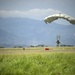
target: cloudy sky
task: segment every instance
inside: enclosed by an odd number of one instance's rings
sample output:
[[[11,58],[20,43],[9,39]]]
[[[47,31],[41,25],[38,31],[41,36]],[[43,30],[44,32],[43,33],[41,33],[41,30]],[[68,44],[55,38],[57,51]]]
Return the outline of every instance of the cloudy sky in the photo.
[[[5,18],[7,18],[12,17],[10,18],[16,17],[25,18],[29,18],[39,20],[44,20],[44,18],[50,15],[58,13],[63,13],[73,17],[74,19],[75,17],[75,0],[0,0],[0,17]],[[58,20],[54,22],[59,23],[63,24],[61,25],[66,25],[67,23],[67,26],[69,22],[68,22],[64,20]],[[37,41],[36,38],[34,42],[34,39],[33,42],[36,43],[35,41]]]
[[[75,17],[75,0],[0,0],[0,17],[5,17],[3,18],[12,17],[19,17],[24,18],[24,17],[36,19],[40,20],[44,20],[42,19],[49,15],[57,13],[64,13],[69,15],[73,17]]]

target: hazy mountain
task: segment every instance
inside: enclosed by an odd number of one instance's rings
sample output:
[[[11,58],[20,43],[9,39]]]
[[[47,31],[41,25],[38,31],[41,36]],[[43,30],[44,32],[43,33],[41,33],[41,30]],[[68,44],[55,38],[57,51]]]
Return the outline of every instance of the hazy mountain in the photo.
[[[13,44],[18,45],[16,44],[25,45],[39,45],[37,44],[52,45],[50,46],[56,45],[56,37],[58,34],[62,37],[60,38],[61,44],[74,45],[75,45],[75,35],[74,37],[75,31],[75,26],[73,25],[60,25],[53,22],[49,24],[45,24],[44,21],[34,20],[35,19],[21,18],[0,18],[0,44]]]
[[[21,38],[12,33],[10,33],[4,30],[0,29],[0,46],[8,47],[19,46],[24,45],[25,42],[26,44],[26,42],[21,36]],[[26,46],[27,45],[25,45],[25,46]]]

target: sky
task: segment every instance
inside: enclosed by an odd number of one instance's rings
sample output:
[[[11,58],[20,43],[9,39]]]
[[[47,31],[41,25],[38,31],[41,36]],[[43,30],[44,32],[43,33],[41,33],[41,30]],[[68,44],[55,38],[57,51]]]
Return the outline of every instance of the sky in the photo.
[[[29,18],[37,20],[44,20],[44,18],[50,15],[61,13],[66,14],[74,18],[75,18],[75,0],[0,0],[0,17],[5,18],[10,18],[8,17],[12,18],[16,17],[23,18]],[[54,22],[64,25],[68,25],[70,23],[68,21],[62,20],[58,20]],[[38,42],[35,38],[33,42],[36,43],[36,40]],[[75,34],[74,35],[75,37]]]
[[[15,17],[28,18],[37,19],[38,20],[42,20],[46,17],[50,15],[58,13],[62,13],[67,14],[75,18],[75,0],[0,0],[0,17],[6,18],[11,17]]]

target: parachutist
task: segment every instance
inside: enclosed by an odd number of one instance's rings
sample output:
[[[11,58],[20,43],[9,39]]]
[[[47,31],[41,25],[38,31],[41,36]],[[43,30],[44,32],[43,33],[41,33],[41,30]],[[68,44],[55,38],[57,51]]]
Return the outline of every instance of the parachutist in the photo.
[[[58,40],[56,42],[57,44],[57,48],[60,44],[60,41]]]

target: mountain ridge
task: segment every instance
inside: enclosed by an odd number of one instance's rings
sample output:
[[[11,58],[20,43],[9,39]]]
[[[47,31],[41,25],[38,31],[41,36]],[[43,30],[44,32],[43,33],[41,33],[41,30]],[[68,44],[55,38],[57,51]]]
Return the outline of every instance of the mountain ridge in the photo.
[[[56,44],[56,36],[59,35],[62,37],[60,39],[61,43],[62,44],[66,44],[75,45],[75,35],[74,37],[75,31],[75,26],[71,25],[63,25],[57,24],[53,22],[49,24],[45,24],[45,22],[43,20],[39,21],[41,20],[37,20],[26,18],[0,18],[0,44],[7,44],[7,42],[5,41],[2,41],[2,39],[5,40],[7,38],[7,40],[9,44],[13,44],[17,45],[17,44],[24,45],[35,45],[42,44],[46,45],[55,46]],[[10,37],[6,37],[8,36],[9,33]],[[1,37],[5,37],[5,39],[4,39]],[[12,42],[13,40],[15,42],[13,43]],[[11,41],[10,40],[11,38]]]

